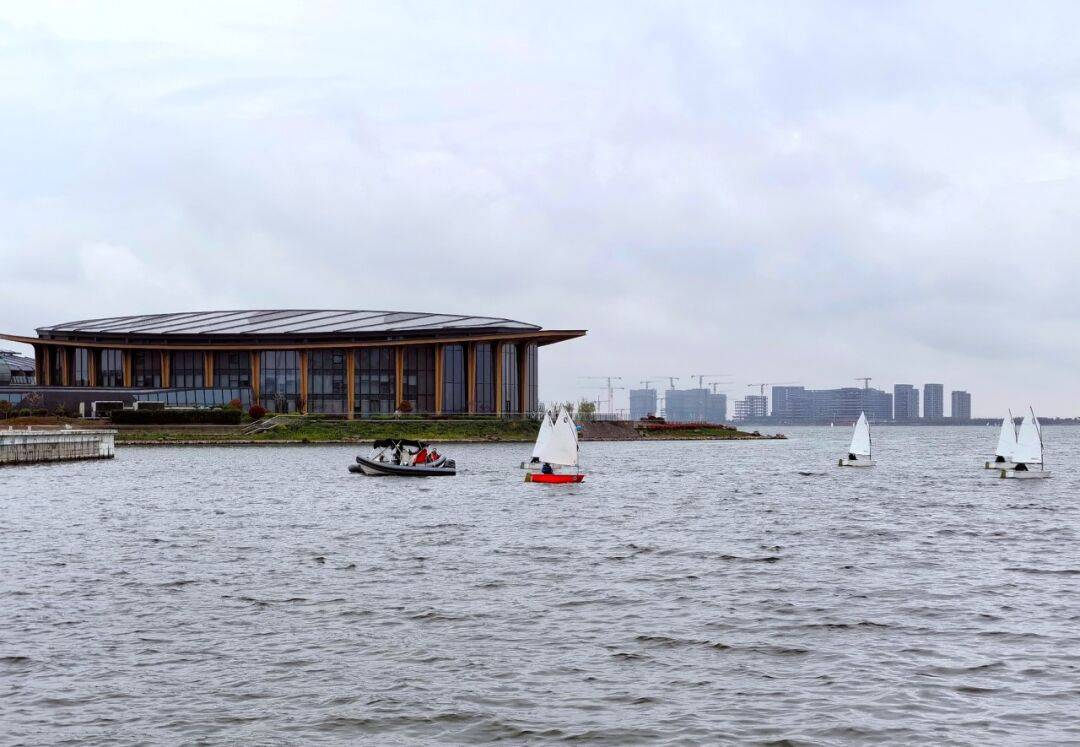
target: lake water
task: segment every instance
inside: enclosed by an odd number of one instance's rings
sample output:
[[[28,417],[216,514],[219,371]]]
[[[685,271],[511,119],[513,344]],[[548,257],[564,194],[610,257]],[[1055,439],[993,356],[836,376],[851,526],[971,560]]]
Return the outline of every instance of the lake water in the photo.
[[[3,469],[0,479],[0,744],[255,743],[259,744],[648,743],[793,742],[1019,743],[1080,741],[1080,428],[1046,428],[1047,458],[1056,475],[1048,481],[1004,481],[979,468],[996,442],[997,428],[880,428],[875,430],[877,469],[839,470],[850,430],[790,428],[788,442],[583,443],[588,480],[580,486],[526,485],[517,467],[527,445],[447,446],[462,470],[457,477],[420,481],[348,474],[356,447],[119,448],[116,460]]]

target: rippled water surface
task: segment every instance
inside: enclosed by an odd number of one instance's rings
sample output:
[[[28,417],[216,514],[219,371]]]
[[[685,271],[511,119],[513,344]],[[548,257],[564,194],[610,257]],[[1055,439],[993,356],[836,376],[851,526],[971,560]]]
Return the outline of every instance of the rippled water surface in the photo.
[[[526,485],[516,465],[528,448],[521,445],[448,446],[462,470],[455,479],[364,478],[347,472],[355,447],[120,448],[114,461],[10,468],[0,471],[0,739],[9,744],[98,743],[546,743],[889,742],[986,744],[1080,741],[1080,549],[1077,545],[1080,429],[1045,429],[1052,480],[1003,481],[978,467],[997,440],[996,428],[878,428],[876,469],[844,471],[833,466],[850,438],[848,428],[792,429],[787,442],[583,443],[590,478],[574,487]]]

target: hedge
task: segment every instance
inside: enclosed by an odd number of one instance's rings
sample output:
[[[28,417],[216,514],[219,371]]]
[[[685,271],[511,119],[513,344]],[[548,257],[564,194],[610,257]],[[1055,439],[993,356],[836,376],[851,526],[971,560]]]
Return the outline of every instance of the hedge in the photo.
[[[126,409],[110,412],[110,420],[116,424],[150,425],[195,424],[238,425],[241,421],[242,414],[239,410],[223,409],[170,409],[155,411]]]

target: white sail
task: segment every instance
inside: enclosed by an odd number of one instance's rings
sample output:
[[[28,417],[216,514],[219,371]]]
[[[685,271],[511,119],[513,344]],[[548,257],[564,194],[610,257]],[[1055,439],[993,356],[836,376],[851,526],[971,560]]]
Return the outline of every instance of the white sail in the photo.
[[[1004,418],[1002,423],[997,446],[995,454],[1006,459],[1011,459],[1016,448],[1017,442],[1016,427],[1011,415],[1005,419]]]
[[[538,434],[534,448],[532,452],[532,457],[538,458],[543,445],[550,436],[553,430],[552,417],[551,413],[545,412],[543,416],[541,425]]]
[[[849,452],[858,456],[871,456],[871,442],[869,425],[865,413],[861,413],[860,417],[855,426]]]
[[[549,436],[542,444],[538,444],[535,454],[543,462],[555,465],[570,466],[576,465],[578,461],[578,448],[576,428],[568,413],[563,408],[560,412]]]
[[[1041,437],[1038,421],[1031,412],[1025,416],[1018,433],[1016,446],[1011,458],[1015,463],[1029,464],[1042,464],[1043,459]]]

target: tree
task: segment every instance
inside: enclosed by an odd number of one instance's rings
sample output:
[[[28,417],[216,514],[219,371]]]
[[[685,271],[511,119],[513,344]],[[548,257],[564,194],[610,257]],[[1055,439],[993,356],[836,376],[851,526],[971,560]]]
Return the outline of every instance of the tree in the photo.
[[[583,399],[577,404],[577,411],[579,418],[586,419],[591,417],[596,411],[596,403]]]

